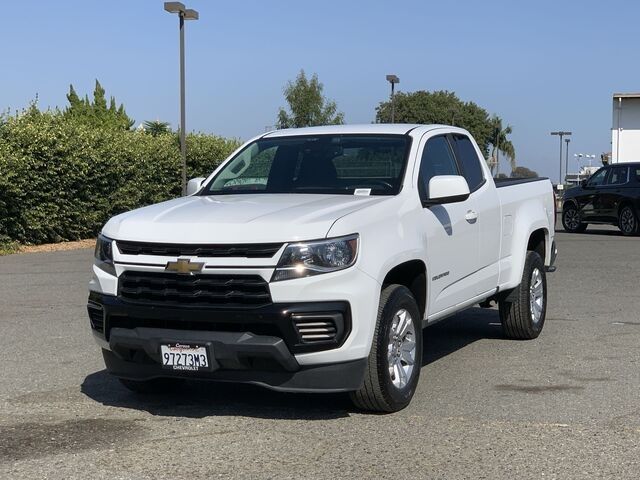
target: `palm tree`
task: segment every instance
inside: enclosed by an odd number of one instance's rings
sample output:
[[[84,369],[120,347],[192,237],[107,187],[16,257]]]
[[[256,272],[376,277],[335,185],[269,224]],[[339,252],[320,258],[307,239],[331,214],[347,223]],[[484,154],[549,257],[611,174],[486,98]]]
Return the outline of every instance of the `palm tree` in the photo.
[[[156,136],[172,132],[171,131],[169,122],[164,122],[158,120],[154,121],[144,121],[144,130],[153,136]]]
[[[499,155],[501,151],[509,161],[512,170],[516,168],[515,149],[511,141],[506,137],[512,133],[512,127],[509,125],[503,127],[502,119],[495,115],[491,120],[492,127],[491,140],[490,140],[492,147],[490,165],[492,173],[496,176],[499,172]]]

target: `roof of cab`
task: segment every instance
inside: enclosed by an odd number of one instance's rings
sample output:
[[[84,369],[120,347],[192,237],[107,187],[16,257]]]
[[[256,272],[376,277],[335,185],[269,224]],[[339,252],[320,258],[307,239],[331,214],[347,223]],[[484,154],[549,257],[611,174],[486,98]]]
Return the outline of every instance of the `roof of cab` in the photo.
[[[427,131],[432,129],[446,127],[442,125],[399,124],[361,124],[359,125],[334,125],[311,127],[278,130],[272,131],[264,135],[263,138],[269,138],[287,136],[310,135],[337,134],[387,134],[404,135],[415,129],[419,128],[423,131]]]

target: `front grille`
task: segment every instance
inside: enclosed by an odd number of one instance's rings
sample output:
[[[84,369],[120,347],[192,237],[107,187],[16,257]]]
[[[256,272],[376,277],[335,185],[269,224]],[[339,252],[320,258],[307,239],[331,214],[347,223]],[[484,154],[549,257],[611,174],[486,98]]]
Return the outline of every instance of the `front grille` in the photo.
[[[99,305],[89,303],[87,307],[89,317],[91,326],[93,329],[101,333],[105,332],[104,331],[104,317],[103,308]]]
[[[271,304],[271,299],[268,283],[258,275],[224,275],[210,274],[188,275],[160,272],[142,272],[126,271],[119,278],[119,296],[130,301],[168,305],[183,305],[241,307],[251,306],[256,307]]]
[[[150,243],[123,241],[116,241],[117,246],[120,253],[128,255],[182,256],[213,257],[232,257],[255,258],[271,258],[282,247],[283,243],[247,244],[220,244],[216,245],[206,244],[172,244]]]
[[[293,315],[292,319],[302,343],[311,343],[333,341],[335,340],[338,332],[338,327],[335,314],[330,314],[326,315]]]

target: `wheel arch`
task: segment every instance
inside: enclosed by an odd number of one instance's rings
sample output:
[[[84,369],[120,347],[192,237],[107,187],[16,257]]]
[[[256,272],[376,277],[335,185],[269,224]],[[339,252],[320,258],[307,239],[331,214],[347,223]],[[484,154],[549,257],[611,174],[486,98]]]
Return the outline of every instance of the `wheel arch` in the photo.
[[[549,233],[548,229],[544,228],[540,228],[531,232],[529,238],[527,245],[527,251],[534,251],[538,253],[542,259],[547,265],[547,249]]]
[[[564,199],[562,205],[564,210],[565,205],[570,204],[577,208],[576,209],[580,210],[578,203],[575,198],[569,198],[565,200]]]
[[[518,286],[521,282],[525,264],[525,259],[528,251],[535,251],[540,254],[542,260],[545,265],[550,265],[551,260],[552,240],[552,236],[549,230],[549,225],[541,219],[521,230],[515,229],[517,233],[512,240],[513,250],[508,262],[503,261],[504,277],[502,277],[499,286],[499,291],[504,291],[512,289]]]
[[[387,272],[382,283],[383,287],[390,284],[397,284],[406,286],[411,292],[416,300],[422,318],[424,318],[426,312],[427,296],[427,271],[425,263],[419,259],[414,259],[405,261],[396,265]]]
[[[627,206],[631,207],[635,214],[638,215],[638,209],[637,209],[635,204],[634,203],[631,199],[625,199],[620,202],[620,203],[617,210],[617,216],[619,217],[621,212],[623,208]]]

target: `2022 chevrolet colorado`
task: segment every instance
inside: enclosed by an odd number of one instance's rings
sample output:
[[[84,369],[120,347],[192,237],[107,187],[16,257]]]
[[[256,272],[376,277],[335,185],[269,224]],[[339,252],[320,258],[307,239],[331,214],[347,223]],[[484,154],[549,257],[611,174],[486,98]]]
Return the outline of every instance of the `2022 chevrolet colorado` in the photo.
[[[554,269],[554,198],[551,183],[546,179],[494,182],[475,142],[466,130],[442,125],[379,125],[333,126],[275,131],[258,136],[240,147],[207,178],[190,180],[188,196],[117,215],[104,226],[97,243],[88,306],[92,332],[101,347],[107,369],[133,391],[147,391],[172,386],[186,378],[255,383],[282,391],[349,392],[356,406],[373,411],[396,411],[408,405],[414,393],[422,364],[422,327],[477,304],[495,300],[506,337],[532,340],[543,328],[547,303],[546,272]]]

